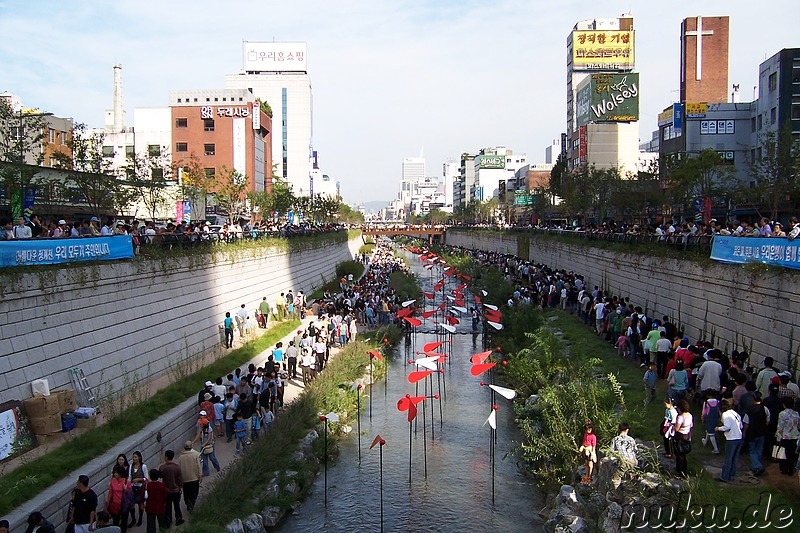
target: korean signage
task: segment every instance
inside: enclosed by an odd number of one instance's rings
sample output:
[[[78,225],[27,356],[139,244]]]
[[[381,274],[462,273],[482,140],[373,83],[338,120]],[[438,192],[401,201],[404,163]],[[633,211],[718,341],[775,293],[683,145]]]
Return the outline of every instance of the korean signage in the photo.
[[[133,257],[132,237],[128,236],[35,240],[31,239],[6,241],[0,242],[0,267],[8,267],[24,265],[36,265],[103,260],[124,259]]]
[[[514,197],[513,204],[517,206],[526,206],[533,205],[533,197],[530,193],[526,191],[516,190],[514,193]]]
[[[632,70],[635,64],[634,57],[634,31],[609,30],[605,31],[583,30],[577,30],[572,32],[572,52],[573,70]]]
[[[499,155],[478,155],[475,159],[476,168],[481,169],[505,169],[505,156]]]
[[[789,241],[784,238],[760,238],[725,236],[716,235],[713,240],[711,258],[718,261],[728,263],[737,263],[758,262],[796,269],[800,269],[800,240]]]
[[[216,117],[248,117],[250,114],[250,110],[248,106],[222,107],[216,107],[216,114],[215,112],[215,108],[211,106],[202,106],[200,109],[201,119],[212,119]]]
[[[244,41],[243,46],[243,58],[244,70],[248,72],[307,72],[307,44],[303,42],[252,42]]]
[[[580,164],[585,164],[588,160],[588,140],[587,138],[588,134],[587,130],[587,126],[584,125],[579,127],[579,160]]]
[[[252,103],[252,126],[254,130],[260,130],[261,127],[260,122],[260,103],[258,100]]]
[[[701,135],[722,134],[735,134],[735,121],[731,119],[724,119],[722,120],[702,120],[700,123],[700,131]]]
[[[590,122],[626,122],[637,121],[639,117],[639,73],[597,73],[592,75],[579,86],[577,96],[577,117],[578,125],[584,125]]]
[[[705,118],[707,111],[707,103],[685,103],[685,114],[684,112],[686,118]]]
[[[658,114],[658,125],[659,127],[672,124],[674,128],[678,130],[682,129],[683,115],[682,103],[675,103],[670,107]]]
[[[234,169],[243,175],[246,174],[246,147],[245,120],[242,118],[235,118],[233,121],[233,165]]]

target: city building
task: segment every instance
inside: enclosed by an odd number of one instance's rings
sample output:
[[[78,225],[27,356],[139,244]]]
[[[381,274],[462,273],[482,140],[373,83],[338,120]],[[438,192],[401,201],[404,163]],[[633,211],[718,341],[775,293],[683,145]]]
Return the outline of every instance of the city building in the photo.
[[[455,189],[456,183],[459,179],[460,175],[460,164],[451,159],[443,164],[442,187],[442,194],[444,198],[443,203],[442,210],[452,214],[455,202]]]
[[[554,139],[551,144],[545,148],[545,164],[555,164],[558,158],[562,151],[562,145],[560,139]]]
[[[471,190],[471,199],[484,201],[497,198],[501,203],[506,201],[508,191],[514,191],[517,187],[515,176],[516,170],[526,164],[526,154],[514,154],[512,150],[501,146],[481,149],[474,159],[474,184]]]
[[[474,166],[475,155],[467,153],[462,153],[460,158],[459,173],[458,178],[454,181],[453,188],[453,200],[454,210],[460,210],[465,208],[472,199],[471,191],[473,190],[475,178],[475,164]]]
[[[760,135],[771,132],[776,134],[789,124],[794,138],[800,140],[800,47],[782,50],[759,65],[759,84],[756,114],[754,118],[755,124],[755,134]],[[754,144],[758,141],[754,139]]]
[[[55,153],[61,153],[67,155],[72,154],[69,145],[74,123],[72,117],[59,117],[49,113],[45,113],[37,108],[26,108],[21,98],[11,93],[0,93],[0,99],[4,100],[12,111],[22,116],[31,115],[41,117],[44,127],[42,142],[22,155],[26,164],[52,167],[56,167]],[[31,133],[31,138],[35,137]]]
[[[223,166],[247,176],[248,191],[257,192],[270,190],[272,181],[272,145],[271,119],[262,108],[261,103],[248,89],[208,89],[204,90],[176,90],[169,93],[169,101],[173,163],[179,167],[187,165],[192,158],[196,158],[209,176],[219,175]]]
[[[600,168],[619,167],[622,172],[635,171],[638,163],[638,149],[639,89],[638,74],[633,72],[635,65],[635,38],[633,16],[624,15],[618,18],[588,19],[577,23],[567,37],[567,109],[566,154],[568,166],[571,170],[586,165],[594,165]]]
[[[711,103],[726,102],[728,97],[729,27],[729,17],[725,16],[709,17],[697,16],[684,19],[681,25],[680,41],[681,45],[680,58],[680,102],[689,103]]]
[[[400,191],[398,197],[401,203],[408,205],[412,196],[416,194],[416,190],[417,184],[425,181],[425,159],[421,152],[420,157],[407,157],[402,160]]]
[[[252,93],[256,98],[270,106],[272,122],[279,126],[279,130],[271,133],[271,148],[275,165],[275,176],[287,182],[296,196],[310,196],[314,194],[312,183],[313,119],[312,90],[310,77],[308,73],[308,47],[306,42],[264,42],[244,41],[243,46],[243,70],[237,74],[226,75],[225,88],[233,90],[246,90]]]

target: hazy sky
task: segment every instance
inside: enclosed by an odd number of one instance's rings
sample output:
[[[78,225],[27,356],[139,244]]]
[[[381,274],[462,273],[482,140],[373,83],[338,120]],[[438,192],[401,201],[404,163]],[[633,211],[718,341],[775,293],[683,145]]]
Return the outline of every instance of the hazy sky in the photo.
[[[649,139],[659,112],[677,98],[680,21],[687,16],[731,16],[730,82],[741,84],[742,101],[750,101],[758,76],[758,64],[781,49],[800,46],[797,30],[797,0],[676,2],[492,0],[338,0],[248,1],[164,0],[84,0],[71,2],[0,0],[0,90],[18,94],[26,104],[97,127],[103,125],[103,111],[112,104],[112,67],[117,61],[123,65],[124,102],[130,123],[134,107],[166,105],[170,89],[224,88],[224,75],[241,69],[242,40],[307,41],[314,102],[314,143],[324,172],[341,182],[342,196],[349,202],[393,199],[397,194],[402,157],[417,155],[424,148],[428,175],[441,176],[443,161],[484,147],[502,145],[527,154],[530,162],[544,162],[544,148],[565,129],[566,37],[578,20],[618,16],[627,11],[635,16],[637,69],[641,74],[641,139]]]

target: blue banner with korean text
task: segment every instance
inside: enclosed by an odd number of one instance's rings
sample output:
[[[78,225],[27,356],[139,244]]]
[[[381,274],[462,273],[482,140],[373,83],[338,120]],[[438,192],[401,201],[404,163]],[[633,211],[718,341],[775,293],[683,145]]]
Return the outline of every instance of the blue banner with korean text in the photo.
[[[127,259],[134,257],[131,236],[123,236],[51,239],[31,239],[4,241],[0,241],[0,267],[9,267],[27,265],[38,265],[105,260]]]
[[[796,269],[800,269],[800,239],[791,241],[785,238],[763,238],[727,236],[715,235],[713,239],[711,258],[715,260],[727,263],[738,263],[757,262]]]

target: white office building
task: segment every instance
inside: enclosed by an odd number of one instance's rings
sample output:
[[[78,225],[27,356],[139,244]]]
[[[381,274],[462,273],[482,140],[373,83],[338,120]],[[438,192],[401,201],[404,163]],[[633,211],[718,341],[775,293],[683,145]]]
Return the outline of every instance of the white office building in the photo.
[[[402,164],[401,181],[400,188],[399,199],[402,204],[409,204],[412,196],[416,194],[416,190],[417,184],[425,182],[425,159],[422,154],[418,157],[407,157],[403,159]]]
[[[274,175],[287,181],[296,196],[308,196],[315,193],[312,189],[312,169],[311,158],[313,130],[312,126],[313,114],[311,83],[307,67],[308,59],[306,42],[253,42],[244,41],[243,46],[243,70],[239,73],[226,76],[225,87],[232,89],[249,89],[259,100],[268,102],[272,110]]]

